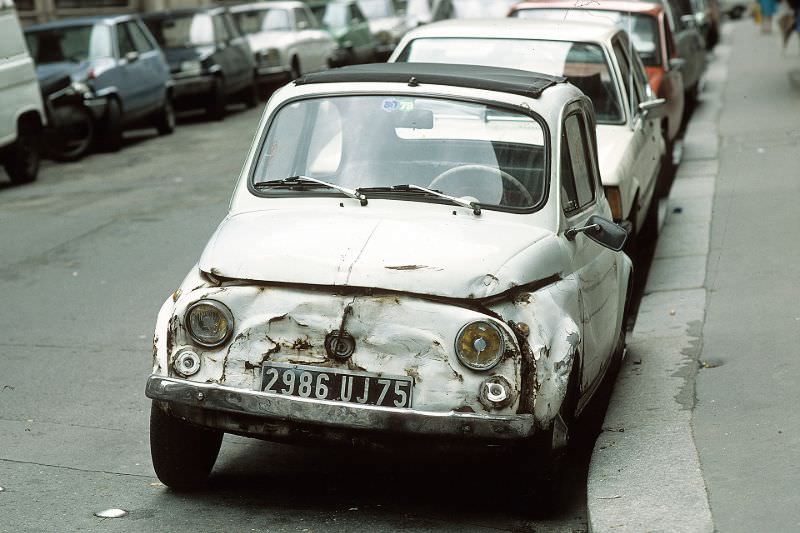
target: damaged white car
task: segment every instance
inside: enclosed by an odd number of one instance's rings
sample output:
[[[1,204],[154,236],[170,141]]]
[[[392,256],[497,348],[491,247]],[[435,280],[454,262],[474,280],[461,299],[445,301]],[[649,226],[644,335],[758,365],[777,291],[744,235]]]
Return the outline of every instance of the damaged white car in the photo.
[[[190,489],[203,483],[214,465],[224,432],[272,440],[388,444],[410,437],[418,444],[441,442],[478,447],[504,443],[539,453],[565,445],[571,426],[593,395],[606,372],[624,354],[624,319],[631,279],[631,261],[620,251],[628,234],[608,219],[611,213],[598,177],[594,117],[589,99],[562,78],[503,68],[415,63],[364,65],[307,75],[276,92],[266,109],[226,216],[210,240],[197,265],[159,311],[154,340],[153,370],[145,391],[152,400],[150,440],[154,468],[160,480],[173,488]]]

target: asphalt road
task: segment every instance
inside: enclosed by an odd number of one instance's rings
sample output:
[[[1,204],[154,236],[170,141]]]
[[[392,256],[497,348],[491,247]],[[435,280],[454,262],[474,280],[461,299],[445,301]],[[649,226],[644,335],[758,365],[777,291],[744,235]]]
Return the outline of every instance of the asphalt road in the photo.
[[[585,485],[592,438],[573,450],[561,510],[552,517],[536,519],[522,512],[513,496],[527,483],[508,460],[445,454],[386,454],[290,447],[226,435],[208,491],[194,495],[176,494],[158,483],[151,466],[148,439],[149,402],[142,393],[151,363],[152,334],[157,310],[192,266],[227,207],[230,192],[251,141],[260,112],[255,110],[237,112],[220,124],[184,119],[175,134],[162,138],[147,130],[127,134],[126,148],[115,154],[96,154],[72,164],[46,164],[37,183],[12,188],[0,173],[0,446],[0,532],[104,530],[113,531],[443,531],[585,531],[587,527]],[[109,508],[124,508],[131,514],[121,519],[99,519],[92,513]],[[529,508],[541,507],[541,501],[533,497]]]

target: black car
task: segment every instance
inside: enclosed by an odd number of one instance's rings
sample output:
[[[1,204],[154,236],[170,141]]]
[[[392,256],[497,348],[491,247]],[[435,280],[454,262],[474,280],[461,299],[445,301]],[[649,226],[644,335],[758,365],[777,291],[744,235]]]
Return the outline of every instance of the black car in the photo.
[[[256,105],[258,101],[254,75],[256,66],[251,50],[246,39],[235,25],[228,10],[222,7],[186,9],[148,14],[143,19],[162,48],[170,68],[174,82],[175,105],[182,108],[203,107],[211,119],[219,120],[224,119],[227,101],[238,100],[251,107]]]

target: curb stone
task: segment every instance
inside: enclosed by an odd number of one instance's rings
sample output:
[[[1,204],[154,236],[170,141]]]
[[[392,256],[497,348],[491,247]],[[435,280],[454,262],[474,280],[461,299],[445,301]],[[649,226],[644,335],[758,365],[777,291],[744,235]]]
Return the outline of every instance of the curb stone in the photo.
[[[628,355],[620,370],[600,434],[593,450],[587,481],[587,499],[589,530],[596,533],[628,531],[713,532],[714,528],[707,492],[691,427],[695,377],[702,343],[701,337],[706,305],[705,281],[715,180],[717,175],[719,142],[717,124],[730,47],[720,43],[707,71],[705,91],[701,97],[702,104],[690,121],[684,140],[683,157],[666,203],[666,216],[656,249],[634,329],[628,340]]]

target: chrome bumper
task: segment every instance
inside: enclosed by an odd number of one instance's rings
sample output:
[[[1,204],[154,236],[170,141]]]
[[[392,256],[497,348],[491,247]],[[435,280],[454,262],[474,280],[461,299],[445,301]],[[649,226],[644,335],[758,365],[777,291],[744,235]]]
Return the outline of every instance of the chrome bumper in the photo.
[[[410,409],[370,406],[323,400],[310,399],[245,390],[208,383],[198,383],[180,379],[151,375],[148,379],[145,393],[148,398],[158,401],[191,408],[268,419],[274,425],[276,421],[288,424],[306,424],[353,430],[401,433],[412,435],[420,435],[501,440],[523,439],[532,436],[535,430],[533,414],[501,415],[485,415],[470,413],[421,411]]]

